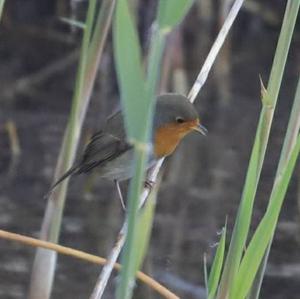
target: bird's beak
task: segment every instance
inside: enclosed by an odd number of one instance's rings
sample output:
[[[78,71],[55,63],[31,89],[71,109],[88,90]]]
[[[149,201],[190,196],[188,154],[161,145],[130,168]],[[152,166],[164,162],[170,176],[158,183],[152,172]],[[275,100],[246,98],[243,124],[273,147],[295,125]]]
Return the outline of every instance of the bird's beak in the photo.
[[[207,135],[208,131],[203,125],[199,124],[192,129],[200,133],[205,136]]]

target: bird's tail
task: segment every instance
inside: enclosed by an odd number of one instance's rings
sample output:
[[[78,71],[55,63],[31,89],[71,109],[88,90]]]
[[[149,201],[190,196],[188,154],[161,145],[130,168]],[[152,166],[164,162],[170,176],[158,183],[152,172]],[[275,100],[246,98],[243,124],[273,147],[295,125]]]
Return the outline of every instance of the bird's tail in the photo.
[[[48,192],[44,197],[45,199],[49,198],[52,193],[59,184],[67,178],[72,175],[76,174],[79,169],[78,165],[76,165],[72,167],[66,172],[51,186],[49,191]]]

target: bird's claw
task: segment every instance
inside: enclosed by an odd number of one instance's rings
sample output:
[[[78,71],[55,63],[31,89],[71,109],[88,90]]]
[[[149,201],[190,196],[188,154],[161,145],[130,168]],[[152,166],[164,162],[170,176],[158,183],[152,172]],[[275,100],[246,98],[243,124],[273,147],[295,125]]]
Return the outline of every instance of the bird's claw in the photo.
[[[150,190],[148,191],[152,191],[152,190],[155,184],[155,182],[150,180],[146,180],[144,183],[144,187],[148,189]]]

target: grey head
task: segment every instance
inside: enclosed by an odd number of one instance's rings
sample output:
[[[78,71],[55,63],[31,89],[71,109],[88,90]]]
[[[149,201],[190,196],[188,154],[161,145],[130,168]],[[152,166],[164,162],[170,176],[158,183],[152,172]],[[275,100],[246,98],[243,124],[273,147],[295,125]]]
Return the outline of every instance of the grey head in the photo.
[[[178,123],[182,123],[188,121],[199,119],[199,115],[194,106],[185,96],[179,94],[173,93],[169,93],[158,96],[154,116],[154,129],[162,126],[166,124]]]

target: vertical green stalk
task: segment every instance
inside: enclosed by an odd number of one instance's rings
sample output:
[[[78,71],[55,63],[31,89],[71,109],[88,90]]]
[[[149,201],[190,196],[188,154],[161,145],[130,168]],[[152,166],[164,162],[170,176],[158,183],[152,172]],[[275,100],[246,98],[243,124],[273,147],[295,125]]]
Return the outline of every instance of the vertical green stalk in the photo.
[[[300,77],[299,75],[296,92],[293,105],[291,111],[291,113],[289,121],[286,135],[284,141],[282,149],[282,153],[280,157],[279,163],[276,175],[278,175],[286,164],[289,159],[290,159],[291,151],[295,144],[299,132],[300,124]]]
[[[252,152],[243,193],[228,253],[226,260],[218,294],[218,298],[229,298],[229,292],[236,279],[237,272],[239,267],[243,251],[248,235],[254,200],[264,159],[266,149],[269,137],[270,130],[276,105],[285,65],[296,19],[299,6],[299,1],[289,0],[287,4],[284,18],[277,46],[267,90],[262,99],[263,106]]]
[[[145,130],[141,140],[135,142],[135,167],[136,173],[130,185],[129,195],[129,205],[127,218],[128,220],[127,236],[122,257],[123,265],[121,272],[121,281],[117,293],[117,298],[131,298],[134,284],[134,277],[136,270],[136,263],[133,262],[138,255],[139,249],[135,246],[136,244],[138,216],[139,199],[142,189],[142,183],[145,177],[145,172],[148,156],[148,140],[150,139],[150,135],[152,124],[152,118],[155,100],[154,101],[161,59],[165,43],[165,35],[160,30],[156,30],[152,38],[148,64],[148,71],[146,85],[145,104],[147,104],[146,110],[148,113],[145,125]]]
[[[230,298],[237,299],[245,298],[248,294],[250,290],[261,262],[274,233],[284,198],[300,151],[300,135],[298,135],[297,141],[294,147],[292,148],[290,158],[279,175],[275,178],[267,210],[257,228],[246,250],[239,269],[235,285],[231,291]]]
[[[136,260],[139,255],[136,247],[137,231],[137,220],[139,204],[139,200],[142,189],[142,183],[145,177],[145,170],[148,158],[150,134],[155,100],[156,87],[159,75],[160,63],[165,43],[166,32],[168,32],[181,21],[185,14],[192,4],[194,0],[183,0],[176,2],[168,0],[160,1],[158,7],[157,20],[155,24],[157,27],[152,36],[147,72],[146,83],[141,79],[145,77],[141,69],[140,46],[138,39],[137,31],[128,7],[128,1],[118,1],[116,13],[116,20],[114,28],[114,51],[117,71],[121,92],[121,97],[125,114],[125,121],[127,128],[128,136],[134,147],[135,155],[135,174],[130,184],[129,193],[129,199],[127,221],[128,226],[127,231],[127,235],[122,260],[121,280],[117,290],[117,298],[122,299],[126,299],[131,298],[134,284],[134,280],[136,269]]]
[[[119,83],[121,91],[121,97],[124,113],[125,122],[128,138],[132,142],[134,149],[134,160],[135,172],[130,184],[128,196],[128,212],[126,216],[127,226],[127,234],[125,242],[125,248],[122,257],[122,262],[121,279],[117,291],[117,298],[128,298],[131,296],[134,283],[134,277],[136,269],[136,262],[133,263],[136,248],[134,248],[133,243],[137,234],[136,224],[139,202],[139,195],[142,189],[142,185],[145,175],[146,160],[148,156],[147,121],[147,107],[150,106],[149,101],[153,99],[146,96],[144,76],[141,63],[141,53],[137,30],[127,1],[119,1],[117,4],[114,24],[113,28],[114,48],[114,55]]]
[[[5,1],[6,0],[0,0],[0,18],[1,20],[4,5]]]
[[[64,138],[63,145],[64,150],[60,152],[59,160],[62,161],[62,172],[59,166],[54,178],[55,182],[61,174],[63,172],[70,168],[74,160],[77,146],[80,136],[81,124],[79,121],[79,115],[82,110],[82,97],[87,69],[88,51],[91,39],[95,14],[96,4],[96,0],[91,0],[89,4],[87,15],[87,19],[82,40],[82,45],[81,49],[78,69],[75,86],[75,90],[72,102],[70,117]],[[42,226],[42,232],[46,232],[41,237],[46,240],[53,242],[58,242],[63,212],[66,196],[66,191],[68,182],[67,180],[61,184],[62,192],[59,192],[60,187],[58,187],[57,192],[52,193],[54,196],[49,198],[48,205],[52,206],[54,200],[57,204],[56,213],[52,213],[51,223],[48,227]]]
[[[211,299],[215,298],[215,294],[216,294],[219,281],[221,275],[224,257],[225,252],[226,230],[227,225],[227,221],[226,219],[225,225],[222,231],[221,237],[216,251],[212,266],[211,267],[208,280],[207,279],[207,270],[206,273],[206,279],[207,299]]]
[[[70,167],[73,162],[79,140],[81,127],[87,108],[90,97],[98,63],[102,52],[104,42],[107,35],[107,30],[93,30],[96,16],[96,0],[90,0],[88,8],[86,22],[83,35],[80,56],[79,65],[70,115],[70,119],[66,130],[55,173],[55,180],[59,177]],[[56,253],[42,249],[37,249],[32,272],[29,299],[49,298],[51,292],[54,275],[56,259]],[[41,230],[41,238],[48,241],[56,242],[58,241],[66,195],[67,181],[65,181],[55,190],[48,200],[47,206]],[[103,27],[107,28],[111,18],[111,13],[108,13],[106,18],[102,18],[101,21],[96,23]],[[94,57],[98,57],[97,61],[94,61],[93,70],[89,61]],[[103,3],[109,2],[113,7],[115,1],[105,0]],[[107,9],[107,5],[102,4],[101,9]],[[93,51],[89,50],[91,45],[94,45]]]
[[[287,130],[282,149],[278,166],[276,173],[276,178],[281,173],[283,169],[286,165],[290,158],[292,150],[296,142],[297,136],[299,132],[300,126],[300,76],[298,80],[297,88],[294,101],[292,108]],[[257,274],[248,299],[258,299],[266,267],[267,261],[269,256],[272,240],[269,244],[265,254],[259,270]]]
[[[154,35],[153,33],[149,56],[147,74],[147,85],[149,94],[155,94],[156,90],[156,84],[159,78],[159,72],[160,66],[159,62],[160,62],[165,44],[166,32],[159,28],[157,24],[154,24],[155,28]]]
[[[135,161],[136,172],[134,177],[130,185],[129,198],[129,206],[127,220],[128,218],[127,236],[123,253],[122,258],[123,263],[121,273],[121,281],[119,286],[117,290],[117,298],[121,299],[125,299],[130,298],[132,294],[132,290],[134,286],[134,274],[136,270],[136,264],[132,262],[134,260],[137,253],[137,248],[133,246],[137,243],[134,242],[137,234],[137,226],[136,228],[138,211],[139,201],[139,197],[135,195],[140,194],[142,189],[141,182],[140,178],[143,178],[145,174],[144,172],[146,165],[147,152],[144,150],[136,150],[135,155],[136,156]]]
[[[96,38],[91,38],[90,45],[88,50],[87,59],[87,71],[85,77],[85,88],[83,93],[82,98],[87,100],[91,94],[94,84],[98,68],[105,44],[107,35],[110,27],[112,18],[116,3],[116,0],[103,0],[101,4],[101,8],[98,16],[96,21],[93,36]],[[81,114],[80,121],[83,122],[84,115]]]

